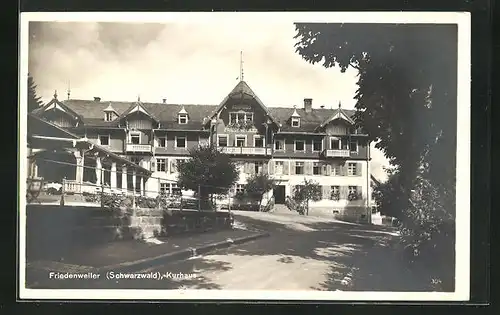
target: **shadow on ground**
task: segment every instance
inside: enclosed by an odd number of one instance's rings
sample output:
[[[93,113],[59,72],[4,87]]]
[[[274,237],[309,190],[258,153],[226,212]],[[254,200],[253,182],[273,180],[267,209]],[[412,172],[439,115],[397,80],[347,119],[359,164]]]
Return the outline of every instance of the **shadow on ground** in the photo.
[[[103,273],[100,280],[76,281],[69,282],[53,281],[42,287],[67,288],[134,289],[222,289],[226,288],[221,282],[221,277],[228,283],[240,281],[242,289],[251,288],[251,284],[245,285],[245,279],[251,279],[253,274],[237,275],[240,279],[233,279],[223,275],[239,266],[239,262],[250,262],[257,265],[255,271],[259,273],[259,268],[266,268],[265,264],[259,267],[260,258],[275,259],[273,266],[278,274],[280,263],[284,268],[296,268],[325,269],[326,273],[316,285],[308,287],[312,290],[335,291],[430,291],[429,280],[424,271],[411,270],[403,261],[401,253],[395,246],[397,239],[394,228],[362,225],[347,223],[291,218],[282,218],[274,221],[252,217],[235,215],[235,220],[249,227],[269,232],[271,236],[228,248],[217,250],[206,255],[160,266],[151,266],[140,273],[158,272],[164,276],[171,272],[185,275],[187,278],[155,280],[128,280],[124,279],[106,280]],[[299,275],[307,283],[308,270]],[[287,283],[282,283],[282,289],[288,289]]]

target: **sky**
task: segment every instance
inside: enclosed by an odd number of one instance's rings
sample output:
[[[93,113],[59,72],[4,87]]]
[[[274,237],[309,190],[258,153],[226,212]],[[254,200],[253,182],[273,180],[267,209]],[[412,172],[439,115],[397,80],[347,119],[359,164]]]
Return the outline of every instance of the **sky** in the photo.
[[[266,106],[302,106],[304,98],[313,98],[313,108],[321,106],[336,108],[340,101],[343,108],[353,109],[355,104],[354,96],[357,89],[357,71],[351,68],[342,74],[338,68],[325,69],[321,64],[312,65],[301,58],[294,48],[296,31],[293,23],[277,22],[258,22],[246,19],[242,20],[232,20],[228,23],[192,23],[183,22],[160,24],[151,23],[71,22],[30,22],[29,38],[28,70],[33,77],[37,86],[37,94],[47,103],[56,89],[60,99],[66,99],[69,86],[72,99],[92,99],[99,96],[104,101],[135,101],[138,97],[145,102],[161,102],[164,97],[169,103],[218,105],[237,83],[240,72],[240,60],[242,51],[244,79]],[[372,173],[383,181],[386,176],[382,169],[387,163],[382,153],[373,148]]]

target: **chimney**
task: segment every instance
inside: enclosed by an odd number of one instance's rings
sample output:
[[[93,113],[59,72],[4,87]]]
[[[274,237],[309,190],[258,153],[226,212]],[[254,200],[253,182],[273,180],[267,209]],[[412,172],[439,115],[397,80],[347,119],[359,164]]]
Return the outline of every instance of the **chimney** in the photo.
[[[312,110],[312,99],[310,98],[305,98],[304,101],[304,109],[306,113],[310,113]]]
[[[96,102],[100,102],[101,101],[101,97],[94,97],[94,101]]]
[[[164,104],[166,104],[166,100],[168,99],[164,98],[162,100],[163,105]]]

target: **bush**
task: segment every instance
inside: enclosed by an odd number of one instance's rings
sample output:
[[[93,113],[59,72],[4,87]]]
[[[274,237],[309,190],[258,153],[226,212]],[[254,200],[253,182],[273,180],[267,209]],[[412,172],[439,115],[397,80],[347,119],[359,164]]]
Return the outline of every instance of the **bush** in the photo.
[[[453,287],[454,279],[454,273],[455,259],[454,251],[455,247],[455,219],[446,208],[454,205],[447,205],[442,198],[444,194],[427,180],[418,176],[410,200],[410,205],[405,211],[400,225],[401,241],[411,261],[421,263],[427,266],[426,270],[433,271],[431,276],[440,280],[444,286],[449,288]]]

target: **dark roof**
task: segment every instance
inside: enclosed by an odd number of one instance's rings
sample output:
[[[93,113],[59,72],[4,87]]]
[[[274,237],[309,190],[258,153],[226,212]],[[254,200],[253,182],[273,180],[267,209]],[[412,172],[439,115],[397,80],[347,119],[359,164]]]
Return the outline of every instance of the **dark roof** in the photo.
[[[291,127],[289,121],[290,117],[294,111],[294,107],[265,107],[245,81],[240,81],[219,105],[197,104],[180,104],[152,103],[136,101],[135,102],[83,100],[65,100],[62,103],[83,118],[84,124],[88,126],[104,126],[117,127],[120,119],[110,122],[104,121],[104,109],[111,105],[120,117],[120,118],[138,104],[142,106],[155,120],[160,121],[162,129],[195,130],[201,130],[207,121],[206,119],[213,116],[225,103],[228,99],[236,94],[245,94],[255,99],[278,125],[281,124],[280,129],[287,132],[315,132],[317,127],[333,116],[338,110],[342,110],[346,115],[352,117],[355,111],[342,109],[335,107],[334,109],[322,108],[314,108],[307,114],[303,108],[296,109],[301,118],[301,123],[299,128]],[[177,124],[177,114],[183,107],[187,111],[189,120],[187,124]]]
[[[75,134],[68,131],[58,126],[39,117],[33,113],[28,113],[28,137],[33,135],[52,136],[77,140],[83,140],[83,139]],[[99,145],[93,143],[88,140],[84,140],[86,142],[92,145],[94,151],[101,152],[110,157],[117,162],[121,162],[129,166],[139,170],[141,173],[151,174],[151,171],[142,167]]]

